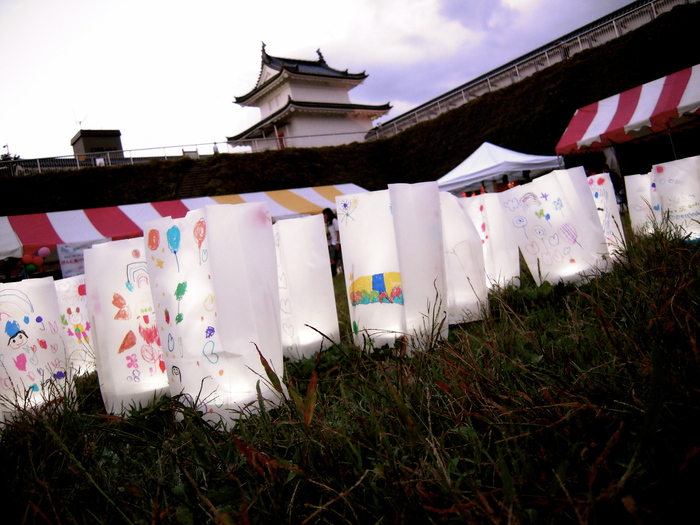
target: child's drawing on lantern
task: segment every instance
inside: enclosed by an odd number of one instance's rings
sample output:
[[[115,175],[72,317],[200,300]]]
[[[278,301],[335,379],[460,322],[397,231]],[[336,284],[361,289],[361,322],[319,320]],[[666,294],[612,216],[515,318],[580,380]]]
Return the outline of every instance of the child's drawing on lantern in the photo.
[[[594,199],[599,219],[605,236],[609,254],[613,260],[617,258],[619,250],[624,246],[624,233],[620,216],[619,206],[617,200],[614,187],[608,173],[604,173],[599,175],[595,175],[588,178],[588,184]]]
[[[4,344],[0,344],[0,412],[0,421],[12,415],[18,405],[34,405],[46,402],[54,391],[46,388],[48,384],[61,388],[63,383],[48,382],[55,379],[62,380],[66,378],[66,347],[62,336],[59,332],[59,312],[53,278],[25,280],[11,285],[0,285],[0,322],[6,338]]]
[[[350,288],[350,294],[353,307],[362,304],[380,303],[389,304],[403,304],[403,295],[401,285],[401,278],[399,272],[389,272],[357,278],[353,281]]]
[[[64,326],[67,326],[67,334],[76,338],[79,343],[84,343],[89,344],[90,342],[88,332],[90,329],[90,323],[84,319],[79,306],[74,309],[68,308],[66,310],[66,315],[62,315],[61,319]]]
[[[148,288],[149,285],[148,272],[147,266],[145,261],[137,261],[127,265],[127,279],[126,286],[129,291],[134,291],[135,287],[139,289],[144,287]]]
[[[105,406],[110,413],[123,413],[132,405],[143,404],[162,394],[167,386],[167,379],[160,346],[160,336],[154,320],[153,300],[147,266],[143,259],[146,246],[144,238],[138,238],[100,244],[86,251],[86,284],[88,292],[88,306],[94,331],[90,340],[95,349],[98,376]],[[156,240],[149,235],[148,244]]]
[[[539,177],[531,182],[498,194],[507,223],[517,235],[517,240],[521,251],[536,282],[580,279],[584,273],[595,268],[605,269],[609,260],[607,245],[594,200],[588,188],[592,181],[588,180],[582,167],[569,170],[561,170]]]
[[[113,295],[112,303],[118,310],[114,316],[114,320],[127,320],[131,319],[131,312],[124,298],[121,294],[115,292]]]
[[[270,293],[270,286],[276,286],[276,269],[271,221],[266,205],[259,203],[208,206],[188,212],[185,217],[176,219],[165,217],[145,223],[143,227],[148,238],[146,259],[154,302],[153,314],[157,317],[158,331],[142,325],[140,334],[146,343],[158,335],[164,347],[162,356],[151,355],[144,344],[140,355],[137,351],[142,379],[146,376],[149,361],[167,371],[171,394],[179,395],[205,414],[206,419],[226,422],[237,416],[237,411],[258,395],[267,396],[268,390],[255,391],[262,372],[256,346],[270,359],[270,352],[280,351],[278,369],[282,368],[278,315],[271,317],[272,307],[278,304],[277,293]]]
[[[353,219],[352,215],[358,205],[359,201],[358,197],[352,197],[348,198],[341,199],[338,209],[338,214],[341,220],[347,221]]]
[[[696,241],[700,238],[700,176],[700,156],[695,156],[668,162],[654,166],[652,170],[652,176],[654,180],[654,186],[658,195],[658,204],[663,215],[669,222],[679,227],[688,235],[688,239]]]
[[[55,281],[56,296],[61,314],[60,323],[63,328],[64,338],[68,352],[70,367],[78,374],[86,373],[95,369],[95,360],[94,351],[91,344],[91,330],[90,313],[87,307],[87,292],[85,282],[85,275],[81,274]]]
[[[8,345],[11,349],[16,350],[27,345],[28,338],[26,332],[20,328],[19,322],[15,321],[7,321],[6,323],[5,330],[6,334],[9,338]]]

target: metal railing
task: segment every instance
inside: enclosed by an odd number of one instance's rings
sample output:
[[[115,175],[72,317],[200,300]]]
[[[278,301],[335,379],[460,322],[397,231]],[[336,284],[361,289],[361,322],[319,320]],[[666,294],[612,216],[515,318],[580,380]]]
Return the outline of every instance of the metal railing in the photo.
[[[260,152],[265,151],[299,147],[318,147],[344,145],[354,141],[359,142],[363,142],[367,131],[354,131],[350,132],[331,133],[308,135],[282,135],[266,137],[260,137],[236,140],[234,144],[242,146],[249,146],[252,152]]]
[[[640,0],[525,55],[375,127],[367,133],[358,132],[358,141],[366,141],[393,136],[418,123],[432,119],[447,111],[458,107],[482,95],[513,84],[524,78],[566,59],[578,52],[604,44],[640,27],[678,5],[696,3],[700,0]],[[97,166],[115,166],[150,162],[156,160],[175,160],[183,157],[202,158],[215,154],[214,145],[222,153],[245,153],[296,146],[295,142],[312,137],[331,137],[343,133],[321,135],[274,137],[247,139],[234,146],[226,142],[193,144],[121,151],[114,151],[46,158],[9,160],[0,162],[0,177],[26,175],[51,171],[72,170]]]
[[[34,159],[23,159],[9,160],[0,162],[0,177],[7,176],[21,176],[45,172],[74,170],[92,167],[131,165],[161,160],[177,160],[185,157],[195,159],[206,158],[219,152],[224,153],[249,153],[251,148],[243,146],[232,146],[224,142],[216,143],[206,143],[117,151],[107,151],[65,156]]]
[[[176,160],[186,157],[194,159],[204,159],[218,153],[238,154],[283,149],[290,147],[304,147],[310,138],[317,146],[347,144],[347,137],[355,137],[358,143],[364,140],[365,130],[356,132],[334,133],[311,135],[300,135],[281,137],[270,137],[240,140],[233,144],[226,142],[191,144],[185,145],[117,151],[107,151],[65,156],[34,159],[14,159],[0,162],[0,178],[8,176],[22,176],[45,172],[74,170],[93,167],[112,166],[145,163],[158,160]]]
[[[391,137],[416,124],[430,120],[450,110],[458,107],[485,94],[513,84],[535,73],[564,60],[577,53],[609,42],[644,25],[678,5],[696,3],[700,0],[640,0],[583,27],[483,75],[392,119],[378,125],[367,133],[365,140],[371,140]]]

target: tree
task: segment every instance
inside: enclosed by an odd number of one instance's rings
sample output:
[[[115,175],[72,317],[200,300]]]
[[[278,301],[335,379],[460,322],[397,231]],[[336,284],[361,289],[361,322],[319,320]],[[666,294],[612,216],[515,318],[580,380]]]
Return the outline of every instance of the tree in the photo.
[[[21,156],[17,155],[13,155],[10,153],[8,144],[5,144],[2,148],[8,150],[1,155],[0,156],[0,161],[4,161],[19,160]]]

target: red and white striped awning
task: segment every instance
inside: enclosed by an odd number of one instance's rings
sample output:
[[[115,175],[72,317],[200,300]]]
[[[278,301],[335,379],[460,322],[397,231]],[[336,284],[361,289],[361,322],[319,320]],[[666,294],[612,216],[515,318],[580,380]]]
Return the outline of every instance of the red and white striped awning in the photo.
[[[43,246],[53,249],[60,244],[87,244],[108,239],[116,240],[142,236],[142,223],[165,216],[177,218],[184,217],[189,210],[216,203],[212,198],[199,198],[88,209],[32,214],[7,217],[8,223],[22,248],[12,255],[17,256],[18,252],[33,253]],[[3,237],[9,237],[10,232],[3,232]]]
[[[597,149],[639,138],[680,125],[700,116],[700,65],[696,65],[605,99],[577,110],[556,147],[556,153],[562,155],[573,153],[585,149]]]
[[[244,203],[249,202],[267,202],[271,217],[276,220],[320,213],[325,208],[335,209],[335,196],[358,193],[368,191],[354,184],[339,184],[325,186],[198,198],[56,212],[0,217],[0,259],[36,253],[39,248],[46,247],[53,250],[59,244],[89,244],[110,239],[115,240],[143,236],[142,228],[144,223],[165,216],[176,218],[184,217],[188,211],[201,208],[207,205]]]

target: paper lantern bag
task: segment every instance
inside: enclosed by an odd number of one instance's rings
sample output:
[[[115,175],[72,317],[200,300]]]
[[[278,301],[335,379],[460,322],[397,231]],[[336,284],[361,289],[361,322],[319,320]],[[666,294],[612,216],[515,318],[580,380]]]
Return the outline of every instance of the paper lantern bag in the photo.
[[[605,238],[609,256],[613,260],[618,259],[620,252],[624,247],[625,241],[624,232],[614,187],[609,173],[603,173],[590,176],[586,179],[594,199],[595,205]]]
[[[276,246],[281,323],[281,335],[284,354],[287,358],[296,359],[310,356],[335,342],[339,342],[340,334],[325,228],[322,214],[278,221],[273,227]]]
[[[450,325],[483,319],[487,313],[488,291],[481,239],[473,223],[462,208],[457,198],[450,193],[440,192],[440,198],[445,264],[448,319]]]
[[[95,358],[94,349],[91,342],[92,335],[89,311],[87,304],[87,294],[84,274],[58,280],[54,283],[59,307],[61,324],[69,358],[70,366],[78,376],[95,370]]]
[[[696,156],[677,160],[653,166],[652,171],[662,213],[667,215],[669,221],[678,227],[692,240],[700,239],[700,156]]]
[[[344,260],[344,271],[348,295],[350,313],[356,345],[380,348],[385,345],[393,346],[398,337],[407,338],[411,350],[420,349],[430,340],[447,337],[448,329],[444,249],[439,192],[435,182],[411,185],[405,184],[390,185],[388,190],[345,196],[336,198]]]
[[[40,279],[30,279],[19,282],[0,284],[0,321],[5,334],[0,347],[0,420],[10,417],[18,407],[31,407],[57,396],[64,396],[66,384],[71,375],[65,343],[62,337],[59,310],[53,280],[49,277]]]
[[[506,190],[498,195],[511,236],[516,241],[532,275],[539,286],[544,280],[550,283],[580,281],[609,268],[610,261],[605,238],[592,195],[589,189],[584,169],[580,167],[567,170],[556,170],[529,183]]]
[[[436,337],[447,338],[449,323],[447,319],[448,300],[446,288],[445,265],[445,252],[439,191],[436,181],[416,184],[392,184],[388,186],[391,201],[393,222],[404,296],[404,313],[407,333],[414,349],[420,349]]]
[[[506,226],[504,213],[497,194],[493,193],[483,193],[471,197],[458,199],[461,206],[473,223],[480,237],[488,288],[515,286],[520,286],[520,257],[517,243],[514,243],[509,235],[510,231]]]
[[[256,404],[258,387],[266,400],[276,402],[276,393],[270,388],[257,348],[280,377],[283,363],[280,335],[280,323],[277,269],[272,225],[266,203],[246,204],[209,206],[189,212],[183,219],[162,218],[145,224],[149,268],[152,276],[151,284],[159,324],[161,328],[171,394],[184,394],[212,420],[223,420],[225,424],[248,406]]]
[[[89,313],[91,318],[92,344],[95,351],[96,363],[101,392],[107,411],[116,414],[124,414],[132,407],[143,406],[168,392],[160,335],[155,315],[149,280],[144,239],[142,237],[96,245],[84,252]]]
[[[397,338],[406,335],[406,324],[404,310],[404,298],[389,190],[335,197],[338,216],[341,243],[343,247],[343,266],[348,298],[350,316],[355,344],[362,347],[368,346],[379,348],[385,345],[392,346]]]
[[[655,225],[660,225],[662,221],[661,207],[658,201],[658,196],[653,179],[653,172],[648,174],[630,175],[624,177],[628,208],[631,226],[634,231],[640,234],[648,234],[652,232]]]

